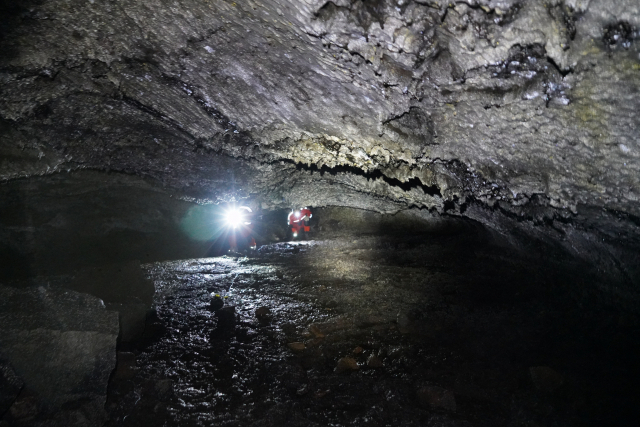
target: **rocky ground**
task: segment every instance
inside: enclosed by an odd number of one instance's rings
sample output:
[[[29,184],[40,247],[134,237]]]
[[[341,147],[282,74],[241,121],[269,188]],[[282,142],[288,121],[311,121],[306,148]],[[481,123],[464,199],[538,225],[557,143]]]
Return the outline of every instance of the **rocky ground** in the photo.
[[[172,425],[271,426],[291,425],[454,426],[532,426],[633,425],[638,416],[637,396],[639,320],[636,315],[607,307],[593,291],[590,269],[546,247],[517,249],[469,222],[445,222],[413,234],[369,234],[335,230],[310,236],[310,240],[266,245],[245,255],[146,264],[144,269],[155,284],[155,314],[148,319],[144,341],[120,348],[117,368],[111,382],[107,406],[112,426]]]

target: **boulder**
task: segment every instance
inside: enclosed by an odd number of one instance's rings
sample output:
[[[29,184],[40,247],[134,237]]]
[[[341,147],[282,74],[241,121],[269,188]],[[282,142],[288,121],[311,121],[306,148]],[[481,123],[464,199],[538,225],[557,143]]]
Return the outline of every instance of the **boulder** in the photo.
[[[152,281],[145,278],[139,261],[135,260],[126,262],[110,264],[76,271],[72,280],[66,287],[78,292],[91,294],[103,300],[108,310],[119,312],[120,334],[120,341],[124,343],[132,343],[142,338],[146,322],[146,318],[150,311],[155,289]]]
[[[0,286],[0,358],[10,365],[15,374],[2,371],[5,378],[12,378],[10,387],[2,387],[14,393],[20,382],[24,382],[24,389],[29,391],[28,398],[15,400],[5,417],[19,417],[23,412],[22,407],[38,408],[38,416],[50,418],[54,425],[68,425],[69,419],[83,419],[82,425],[102,425],[106,416],[104,409],[109,377],[115,366],[116,358],[116,343],[119,329],[117,313],[107,311],[102,301],[95,297],[66,290],[44,287],[34,287],[22,289]]]

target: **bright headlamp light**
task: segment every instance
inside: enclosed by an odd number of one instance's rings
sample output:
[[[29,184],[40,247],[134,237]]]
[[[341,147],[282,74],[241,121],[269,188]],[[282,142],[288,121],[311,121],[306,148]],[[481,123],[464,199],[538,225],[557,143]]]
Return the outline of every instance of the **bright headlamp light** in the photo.
[[[228,209],[225,213],[225,223],[228,227],[233,228],[237,228],[242,225],[248,225],[252,223],[248,219],[249,214],[252,212],[251,209],[245,206],[242,206],[238,208],[232,208]]]

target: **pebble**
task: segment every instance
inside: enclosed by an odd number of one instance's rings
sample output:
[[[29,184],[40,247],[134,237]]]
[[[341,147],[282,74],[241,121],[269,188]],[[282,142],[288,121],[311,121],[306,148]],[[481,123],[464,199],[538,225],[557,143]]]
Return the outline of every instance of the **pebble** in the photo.
[[[358,345],[355,349],[354,347],[353,353],[357,355],[362,353],[363,352],[363,348],[359,346]]]
[[[317,337],[318,338],[324,338],[325,336],[325,335],[316,324],[312,324],[309,329],[311,333]]]
[[[335,370],[336,373],[340,373],[342,372],[358,370],[359,368],[356,360],[350,357],[343,357],[338,360]]]
[[[293,352],[300,352],[304,351],[306,347],[304,343],[300,342],[291,342],[293,343],[289,343],[288,346]]]

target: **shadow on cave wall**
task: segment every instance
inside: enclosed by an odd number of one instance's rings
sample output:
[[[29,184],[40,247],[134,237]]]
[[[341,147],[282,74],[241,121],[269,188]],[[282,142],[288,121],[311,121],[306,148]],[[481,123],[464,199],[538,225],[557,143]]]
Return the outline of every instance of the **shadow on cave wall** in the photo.
[[[0,231],[2,238],[0,248],[0,280],[22,279],[40,275],[63,274],[76,270],[136,260],[143,262],[191,257],[205,256],[213,234],[212,220],[201,221],[195,229],[187,221],[195,216],[206,217],[210,209],[172,198],[168,194],[153,188],[142,180],[115,174],[108,176],[94,171],[12,181],[0,186]]]

